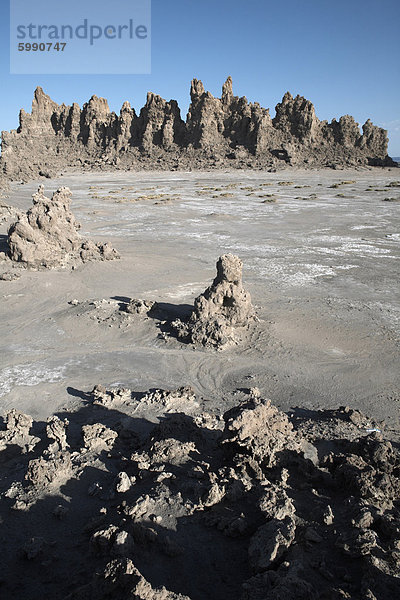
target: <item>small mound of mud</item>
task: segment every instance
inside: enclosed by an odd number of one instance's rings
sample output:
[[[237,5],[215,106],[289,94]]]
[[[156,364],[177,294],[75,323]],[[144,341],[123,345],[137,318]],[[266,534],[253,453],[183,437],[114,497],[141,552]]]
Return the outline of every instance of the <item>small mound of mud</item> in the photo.
[[[173,328],[176,332],[178,338],[188,343],[219,348],[238,341],[240,329],[247,328],[255,320],[255,312],[251,302],[250,294],[243,288],[242,279],[242,262],[239,257],[226,253],[217,260],[217,275],[212,284],[200,295],[195,299],[193,312],[187,322],[177,320],[172,323]]]
[[[157,311],[158,307],[157,303],[153,301],[141,299],[133,299],[123,302],[113,299],[105,299],[80,301],[76,299],[72,299],[67,303],[74,308],[76,316],[87,318],[100,324],[106,325],[108,327],[116,327],[124,329],[135,323],[145,320],[151,316],[153,317]]]
[[[146,300],[140,299],[131,299],[124,308],[125,312],[130,314],[143,315],[147,316],[150,312],[154,312],[157,308],[157,303],[153,301]]]
[[[229,597],[244,600],[313,600],[330,598],[384,600],[400,596],[400,451],[363,415],[346,407],[333,411],[301,411],[288,417],[260,395],[257,388],[251,389],[242,403],[219,415],[204,412],[190,387],[173,390],[152,390],[142,395],[123,388],[112,390],[97,385],[79,410],[48,418],[46,423],[34,423],[32,418],[12,409],[6,417],[6,430],[0,433],[2,472],[0,504],[0,531],[8,550],[0,556],[3,592],[10,600],[51,597],[69,600],[124,598],[171,600],[222,600]]]
[[[118,252],[108,243],[95,243],[89,240],[82,239],[78,232],[80,226],[76,221],[70,209],[70,203],[71,191],[66,187],[59,188],[50,199],[44,196],[44,185],[39,185],[38,192],[33,195],[33,207],[24,214],[9,228],[8,235],[9,256],[11,260],[30,268],[50,268],[94,260],[111,260],[119,257]]]

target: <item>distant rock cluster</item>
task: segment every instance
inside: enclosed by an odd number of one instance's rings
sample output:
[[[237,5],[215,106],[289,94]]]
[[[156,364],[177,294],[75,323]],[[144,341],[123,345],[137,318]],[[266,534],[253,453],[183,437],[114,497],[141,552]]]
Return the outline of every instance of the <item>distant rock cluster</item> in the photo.
[[[257,319],[249,292],[244,289],[242,281],[242,271],[243,263],[239,257],[231,254],[223,254],[217,261],[217,274],[211,285],[195,299],[193,308],[186,314],[181,314],[177,319],[175,310],[168,310],[162,302],[134,298],[125,303],[114,299],[89,300],[82,302],[74,299],[69,302],[77,316],[85,317],[110,327],[126,328],[141,321],[152,319],[157,325],[158,337],[166,340],[174,338],[186,344],[218,350],[223,350],[231,346],[241,344],[250,332]]]
[[[27,180],[40,175],[50,177],[65,167],[104,169],[184,169],[233,167],[238,168],[275,168],[280,165],[290,165],[316,167],[327,166],[387,165],[393,163],[387,154],[387,132],[368,121],[362,126],[362,134],[353,117],[346,115],[330,123],[318,120],[312,103],[299,95],[294,98],[288,91],[277,105],[275,118],[271,118],[268,110],[255,103],[249,103],[245,97],[233,96],[232,81],[229,76],[222,88],[222,98],[216,98],[206,91],[201,81],[194,79],[191,85],[191,102],[185,123],[181,116],[176,100],[167,101],[153,93],[148,93],[146,103],[138,115],[128,102],[124,102],[119,115],[110,111],[106,99],[93,96],[81,109],[75,102],[72,106],[58,105],[39,87],[35,90],[31,115],[21,109],[19,129],[2,133],[0,175],[7,180]]]

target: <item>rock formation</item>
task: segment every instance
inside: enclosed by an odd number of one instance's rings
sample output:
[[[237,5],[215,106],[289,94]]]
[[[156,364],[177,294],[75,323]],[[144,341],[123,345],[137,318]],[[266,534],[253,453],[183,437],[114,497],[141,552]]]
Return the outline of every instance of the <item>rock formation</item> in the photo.
[[[49,597],[70,600],[96,599],[187,600],[194,598],[256,600],[344,598],[386,599],[399,597],[400,535],[399,492],[400,452],[380,431],[371,431],[371,419],[347,408],[286,416],[261,395],[257,388],[241,391],[242,402],[230,398],[231,408],[222,415],[204,412],[190,388],[151,391],[141,396],[131,390],[109,390],[97,385],[82,407],[41,424],[12,409],[6,417],[6,431],[0,431],[2,471],[0,510],[8,518],[0,519],[0,533],[7,541],[7,551],[0,555],[3,595],[9,599]],[[41,436],[31,441],[31,427]]]
[[[68,302],[73,308],[75,315],[104,325],[108,328],[116,326],[121,329],[126,329],[132,325],[148,320],[153,321],[153,332],[160,339],[176,338],[182,342],[221,350],[228,346],[242,342],[250,327],[257,319],[250,295],[244,288],[242,282],[242,262],[239,257],[227,253],[217,260],[217,274],[211,285],[195,299],[193,309],[185,308],[184,312],[167,308],[164,303],[134,298],[124,303],[114,299],[89,300],[81,302],[75,299]]]
[[[259,396],[259,390],[255,388],[250,390],[250,396],[248,401],[224,414],[226,424],[224,445],[233,447],[237,451],[251,455],[260,464],[270,467],[277,463],[277,457],[282,451],[296,448],[295,439],[293,428],[286,415],[275,408],[269,400],[262,400]]]
[[[239,257],[229,254],[220,257],[217,263],[217,275],[211,285],[200,295],[195,299],[193,311],[187,323],[177,319],[172,324],[179,338],[189,343],[220,348],[230,342],[234,342],[238,329],[247,327],[255,318],[254,308],[251,303],[250,294],[244,290],[242,283],[242,262]]]
[[[40,185],[37,193],[33,194],[33,206],[14,223],[9,229],[8,234],[9,256],[11,260],[32,268],[44,267],[49,268],[79,261],[85,262],[91,260],[110,260],[119,257],[118,253],[107,243],[96,243],[85,240],[77,233],[80,226],[76,221],[70,209],[70,203],[71,191],[66,187],[59,188],[50,199],[44,196],[44,186]]]
[[[105,99],[94,96],[81,108],[75,103],[71,106],[56,103],[39,87],[35,90],[31,114],[21,110],[19,129],[2,133],[2,152],[0,164],[0,180],[27,180],[40,176],[50,177],[64,167],[104,169],[177,168],[235,167],[274,168],[282,164],[316,167],[341,165],[345,166],[394,164],[387,155],[387,132],[368,121],[362,126],[362,134],[353,118],[347,115],[331,122],[319,121],[311,102],[300,96],[293,98],[288,91],[276,108],[276,115],[272,119],[268,110],[255,103],[249,103],[246,98],[233,96],[232,81],[229,76],[222,88],[222,98],[216,98],[206,91],[201,81],[193,79],[190,92],[191,100],[186,122],[182,120],[177,102],[173,100],[166,101],[156,94],[148,93],[146,103],[138,115],[128,102],[124,102],[119,115],[111,112]]]
[[[128,558],[114,559],[108,563],[102,573],[97,574],[92,583],[84,586],[80,589],[68,596],[65,600],[106,600],[106,598],[130,598],[133,600],[190,600],[189,597],[171,592],[164,587],[155,588],[146,580],[135,566],[132,560]]]
[[[30,431],[34,420],[31,417],[20,412],[15,409],[13,409],[6,414],[6,430],[0,432],[0,451],[6,450],[8,446],[16,446],[21,448],[21,452],[26,453],[32,451],[36,444],[40,439],[30,434]]]

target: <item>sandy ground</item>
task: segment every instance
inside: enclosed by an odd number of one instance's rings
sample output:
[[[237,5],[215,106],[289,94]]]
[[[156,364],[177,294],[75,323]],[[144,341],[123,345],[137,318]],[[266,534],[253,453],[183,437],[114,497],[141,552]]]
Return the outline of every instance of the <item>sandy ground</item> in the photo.
[[[399,454],[386,440],[399,441],[399,374],[400,300],[399,289],[399,203],[384,198],[400,199],[398,170],[201,173],[70,174],[45,183],[48,195],[62,184],[73,190],[72,210],[82,225],[83,236],[110,243],[121,252],[121,260],[88,263],[73,270],[24,271],[16,281],[0,281],[0,414],[15,408],[34,417],[32,431],[19,438],[2,427],[0,490],[0,539],[7,551],[1,554],[0,593],[11,600],[37,600],[46,597],[75,600],[129,596],[126,591],[110,592],[102,580],[92,590],[90,580],[112,558],[129,556],[151,584],[189,595],[191,600],[241,598],[359,598],[385,600],[398,596],[400,555],[398,495]],[[243,280],[252,297],[259,317],[242,344],[221,352],[194,347],[164,336],[157,318],[122,317],[118,306],[133,297],[157,301],[171,315],[182,316],[214,278],[216,258],[229,251],[240,256],[244,263]],[[261,454],[268,447],[274,452],[294,442],[285,416],[264,405],[252,407],[247,416],[250,449],[231,440],[225,450],[220,440],[229,437],[220,415],[249,398],[254,387],[290,416],[302,444],[289,461],[284,452],[269,467]],[[132,389],[124,405],[95,405],[89,392],[95,384]],[[81,428],[96,423],[119,432],[114,449],[95,438],[93,449]],[[8,203],[26,211],[39,182],[13,186]],[[270,544],[287,524],[289,538],[278,561],[269,564],[265,557]],[[60,451],[47,445],[55,438],[44,420],[55,413],[70,420],[66,437],[58,420]],[[188,392],[162,397],[139,394],[153,388],[173,389],[192,385],[197,399]],[[118,472],[126,470],[136,480],[125,493],[117,490]],[[136,545],[116,550],[113,535],[120,530]],[[342,405],[361,410],[367,417],[345,410],[317,413],[315,409],[335,409]],[[140,599],[177,598],[149,590]],[[251,454],[258,446],[260,454],[258,471]],[[1,223],[0,238],[4,247],[7,224]],[[33,441],[37,434],[35,451],[20,449]],[[297,527],[293,545],[290,531]],[[269,429],[275,418],[280,426]],[[370,431],[376,425],[385,433]]]
[[[0,408],[3,413],[14,406],[39,420],[79,401],[79,395],[98,382],[107,386],[123,385],[137,391],[191,385],[204,400],[208,410],[225,411],[235,390],[255,385],[281,409],[352,406],[397,427],[399,410],[399,370],[400,298],[398,289],[400,232],[398,203],[382,200],[400,196],[400,188],[386,186],[398,178],[397,170],[363,171],[287,171],[279,173],[152,173],[70,174],[45,182],[47,194],[64,184],[72,189],[72,210],[82,225],[82,234],[99,241],[109,240],[121,253],[121,261],[87,264],[73,271],[24,272],[18,281],[0,283],[1,305],[0,337],[1,343]],[[153,319],[125,329],[98,321],[67,303],[71,300],[144,298],[170,304],[178,312],[212,281],[218,256],[228,251],[240,256],[244,264],[244,283],[251,294],[260,319],[246,345],[219,353],[188,347],[174,340],[162,340]],[[7,202],[26,211],[38,182],[14,186]],[[6,234],[6,225],[2,223],[0,234]]]

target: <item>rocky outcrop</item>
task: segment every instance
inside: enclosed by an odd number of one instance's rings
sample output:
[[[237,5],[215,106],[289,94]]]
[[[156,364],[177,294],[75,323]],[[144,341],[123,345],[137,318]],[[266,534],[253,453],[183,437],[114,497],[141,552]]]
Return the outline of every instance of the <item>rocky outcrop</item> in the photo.
[[[292,137],[304,143],[317,141],[319,130],[319,121],[316,116],[314,107],[312,103],[304,98],[299,96],[293,97],[288,91],[284,96],[281,103],[277,104],[276,109],[276,115],[273,121],[273,126],[288,137],[288,142]]]
[[[141,110],[139,118],[135,128],[137,141],[145,152],[151,154],[154,147],[160,147],[167,151],[180,147],[184,143],[185,131],[185,125],[180,116],[180,110],[176,101],[174,100],[167,102],[158,95],[148,92],[146,104]]]
[[[226,424],[224,446],[249,455],[256,459],[258,463],[270,467],[276,464],[277,458],[284,450],[296,449],[295,436],[292,425],[285,414],[276,409],[269,400],[260,399],[258,388],[250,389],[250,396],[248,401],[224,414]]]
[[[39,87],[35,90],[31,114],[21,110],[19,129],[2,133],[2,152],[0,164],[0,180],[27,180],[40,175],[50,177],[64,167],[141,169],[145,168],[182,169],[229,166],[238,167],[273,168],[281,164],[320,166],[353,166],[369,164],[380,165],[393,164],[387,155],[387,132],[367,121],[360,132],[358,124],[348,115],[328,123],[317,118],[313,104],[301,96],[293,97],[288,91],[276,108],[276,115],[272,120],[268,111],[257,103],[249,103],[245,97],[233,96],[232,80],[229,76],[222,88],[222,95],[220,99],[205,91],[202,81],[193,79],[190,92],[191,100],[186,122],[182,120],[177,102],[172,99],[168,102],[158,95],[148,92],[146,103],[138,115],[128,102],[124,102],[119,115],[110,111],[107,101],[94,95],[81,109],[75,102],[72,106],[58,105]]]
[[[211,285],[200,295],[195,299],[193,311],[187,323],[177,319],[172,325],[176,332],[178,337],[186,342],[206,346],[213,346],[220,348],[231,342],[235,342],[240,329],[246,328],[254,321],[255,315],[250,295],[243,287],[242,280],[242,262],[239,257],[229,254],[220,257],[217,263],[217,275]]]
[[[8,233],[9,257],[14,261],[31,268],[49,268],[79,261],[85,262],[91,260],[110,260],[119,257],[118,253],[107,243],[103,244],[85,240],[78,233],[80,226],[76,221],[70,209],[70,203],[71,191],[66,187],[59,188],[50,199],[44,196],[44,186],[40,185],[37,193],[33,194],[33,206],[10,227]]]
[[[20,448],[22,453],[26,453],[32,451],[36,444],[40,439],[30,434],[30,431],[34,420],[29,416],[14,409],[10,410],[5,417],[6,431],[0,431],[0,451],[4,451],[9,446],[16,446]]]
[[[165,587],[155,588],[146,580],[135,566],[131,559],[127,558],[115,559],[108,563],[102,573],[98,573],[91,584],[85,586],[68,596],[65,600],[106,600],[109,598],[130,598],[133,600],[190,600],[189,597],[169,591]]]
[[[399,598],[400,535],[399,482],[400,455],[397,443],[391,444],[364,414],[344,407],[337,410],[307,411],[285,415],[255,388],[238,391],[228,401],[232,407],[223,414],[204,412],[204,403],[190,389],[138,391],[95,387],[81,408],[49,418],[45,425],[13,409],[6,415],[6,430],[0,430],[2,475],[0,510],[8,518],[0,520],[0,531],[8,547],[0,556],[3,597],[12,599],[42,596],[67,600],[174,600],[236,598],[243,600],[315,600],[325,598]],[[30,430],[41,436],[30,443]]]

